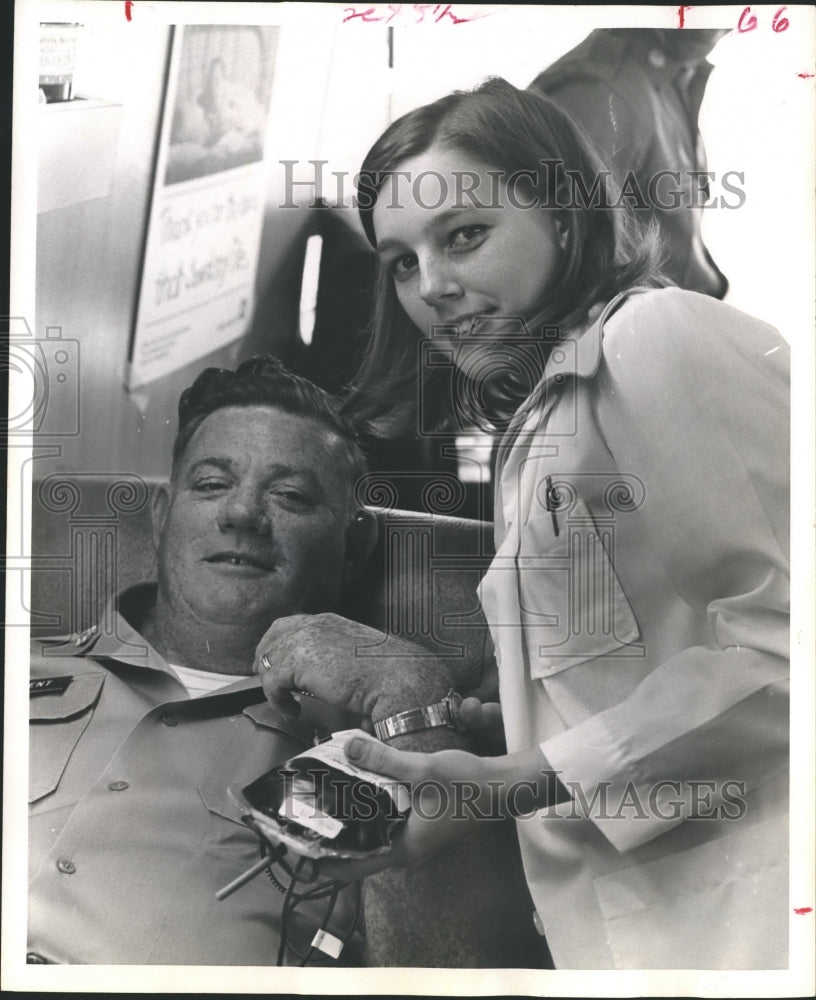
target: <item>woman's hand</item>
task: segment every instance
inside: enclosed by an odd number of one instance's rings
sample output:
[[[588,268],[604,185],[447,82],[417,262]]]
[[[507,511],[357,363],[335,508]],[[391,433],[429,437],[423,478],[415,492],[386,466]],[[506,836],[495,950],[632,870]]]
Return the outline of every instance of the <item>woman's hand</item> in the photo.
[[[410,787],[412,808],[406,822],[395,832],[391,851],[360,861],[321,861],[320,874],[347,882],[368,876],[392,866],[406,867],[422,862],[473,832],[479,822],[502,819],[498,790],[487,785],[492,772],[498,772],[497,758],[481,758],[461,750],[443,750],[431,754],[401,751],[376,740],[360,737],[350,739],[345,748],[347,758],[357,766],[400,781]]]
[[[458,711],[458,720],[465,729],[471,732],[487,733],[503,729],[503,723],[501,709],[499,702],[481,702],[477,697],[463,698]]]
[[[476,697],[466,697],[461,701],[457,714],[457,719],[460,725],[471,737],[472,748],[481,756],[499,756],[507,753],[501,708],[499,702],[482,702]]]
[[[560,799],[564,791],[557,783],[557,776],[538,747],[499,757],[480,757],[462,750],[453,749],[427,753],[402,751],[372,738],[361,736],[352,737],[345,745],[346,757],[359,768],[392,778],[410,788],[412,808],[405,822],[395,833],[391,851],[360,861],[321,861],[321,874],[347,882],[366,877],[390,867],[409,867],[424,861],[475,831],[479,824],[504,820],[510,817],[531,817],[541,808]]]

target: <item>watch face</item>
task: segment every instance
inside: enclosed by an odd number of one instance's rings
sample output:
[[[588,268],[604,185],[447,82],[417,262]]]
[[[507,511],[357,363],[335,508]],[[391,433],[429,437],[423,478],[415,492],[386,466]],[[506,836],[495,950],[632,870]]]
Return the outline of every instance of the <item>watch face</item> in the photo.
[[[451,691],[446,699],[449,710],[450,718],[450,723],[455,729],[459,730],[463,729],[460,719],[459,712],[463,698],[457,691]]]
[[[447,727],[460,731],[464,730],[459,718],[459,711],[462,701],[462,696],[451,689],[442,701],[422,708],[415,708],[401,712],[374,723],[375,734],[382,741],[387,741],[397,736],[440,727]]]

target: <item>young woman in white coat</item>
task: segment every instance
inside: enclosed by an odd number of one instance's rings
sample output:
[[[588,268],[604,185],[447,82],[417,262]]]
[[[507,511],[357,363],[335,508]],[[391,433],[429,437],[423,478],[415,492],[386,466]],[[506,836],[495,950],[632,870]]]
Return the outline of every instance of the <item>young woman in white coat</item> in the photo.
[[[787,966],[788,564],[788,347],[774,329],[714,299],[670,286],[660,274],[657,234],[638,225],[635,191],[616,192],[584,136],[546,97],[494,80],[410,112],[390,126],[368,154],[359,177],[360,214],[382,270],[371,349],[348,406],[362,419],[392,429],[416,416],[418,380],[422,407],[439,402],[438,363],[417,374],[423,340],[454,367],[452,406],[502,435],[495,474],[495,557],[479,591],[496,650],[507,754],[485,758],[454,750],[430,754],[400,752],[400,740],[355,739],[346,751],[358,764],[419,786],[445,788],[460,811],[415,807],[391,852],[368,863],[327,868],[345,879],[422,860],[501,812],[515,814],[529,891],[557,969],[761,969]],[[472,808],[460,808],[453,785],[478,787]],[[318,666],[298,683],[319,696],[323,682]],[[265,685],[271,700],[284,698],[283,683],[270,677]],[[465,702],[463,718],[478,719],[480,706]]]

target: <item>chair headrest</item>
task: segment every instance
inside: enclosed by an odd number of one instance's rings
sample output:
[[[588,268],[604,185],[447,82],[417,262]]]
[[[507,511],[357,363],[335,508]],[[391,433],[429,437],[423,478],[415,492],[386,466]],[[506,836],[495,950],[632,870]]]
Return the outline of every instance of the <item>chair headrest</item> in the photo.
[[[156,579],[150,512],[152,484],[134,475],[105,476],[52,474],[34,483],[31,507],[31,635],[43,637],[82,631],[97,622],[110,598],[137,583]],[[459,660],[467,673],[481,670],[492,649],[475,590],[493,555],[491,524],[440,514],[373,508],[380,530],[376,547],[364,570],[344,596],[340,614],[395,636],[418,642],[432,652]],[[389,655],[386,645],[371,655]]]

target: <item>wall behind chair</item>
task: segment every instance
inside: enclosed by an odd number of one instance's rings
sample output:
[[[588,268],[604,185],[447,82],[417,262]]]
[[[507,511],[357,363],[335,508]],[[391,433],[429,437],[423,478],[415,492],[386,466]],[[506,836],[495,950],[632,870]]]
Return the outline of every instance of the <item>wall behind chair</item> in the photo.
[[[373,137],[384,125],[385,94],[374,87],[363,100],[354,96],[371,58],[361,57],[361,51],[385,54],[382,35],[337,39],[337,29],[303,24],[283,27],[275,67],[267,153],[268,185],[256,284],[257,311],[246,337],[130,394],[124,384],[128,345],[139,292],[139,273],[151,196],[155,150],[161,119],[172,29],[167,25],[97,19],[90,4],[80,34],[73,94],[99,98],[120,106],[118,136],[110,189],[106,195],[41,212],[36,219],[36,302],[32,328],[39,339],[50,326],[60,328],[62,339],[79,343],[79,435],[59,438],[60,456],[37,459],[33,474],[39,479],[51,472],[134,472],[149,478],[164,476],[168,467],[180,391],[208,364],[232,366],[250,353],[263,350],[287,358],[297,340],[298,301],[306,236],[318,223],[307,207],[313,200],[313,190],[296,188],[297,208],[286,208],[284,158],[304,163],[319,154],[325,118],[356,106]],[[80,108],[63,111],[77,122],[75,144],[59,168],[76,179],[89,169],[92,152],[83,132],[89,120]]]
[[[151,384],[135,396],[125,390],[123,380],[151,189],[154,151],[161,113],[171,27],[98,16],[110,6],[90,3],[84,6],[74,91],[122,105],[111,189],[107,196],[45,212],[37,217],[35,333],[41,338],[49,325],[80,345],[80,435],[62,439],[59,458],[39,460],[36,475],[56,471],[134,471],[151,478],[165,473],[173,434],[178,393],[205,363],[232,364],[247,352],[266,350],[286,357],[297,351],[297,318],[304,247],[308,233],[320,231],[321,215],[304,207],[313,200],[314,159],[326,160],[324,196],[328,204],[350,205],[352,178],[366,149],[390,120],[412,107],[493,74],[504,75],[520,87],[583,37],[589,25],[564,7],[554,31],[550,8],[504,8],[480,21],[436,31],[395,28],[389,47],[386,26],[328,20],[323,5],[298,5],[297,20],[283,26],[278,47],[267,150],[268,188],[256,286],[258,309],[245,339]],[[793,289],[809,286],[811,259],[808,212],[784,212],[784,222],[802,236],[782,245],[802,247],[802,252],[762,253],[758,249],[774,239],[779,216],[776,177],[799,192],[792,144],[800,132],[797,106],[786,100],[779,52],[795,40],[757,31],[752,37],[734,35],[720,43],[702,117],[711,169],[744,171],[747,202],[739,211],[712,210],[705,219],[711,251],[732,280],[731,303],[778,325],[793,343],[802,331],[786,313],[796,305]],[[81,174],[89,162],[80,129],[65,171]],[[293,177],[306,184],[295,191],[296,208],[280,208],[289,200],[282,160],[296,161]],[[733,90],[742,93],[751,74],[762,78],[749,100],[733,101]],[[334,217],[359,232],[356,211],[338,206]],[[348,172],[340,192],[334,176]]]
[[[153,156],[160,115],[170,34],[168,27],[95,26],[87,23],[81,30],[74,94],[104,98],[122,105],[117,150],[109,195],[37,214],[35,334],[40,338],[48,327],[61,327],[62,338],[79,342],[79,435],[61,440],[62,455],[34,473],[41,476],[45,471],[153,471],[145,460],[152,450],[156,458],[165,448],[168,437],[164,420],[171,415],[166,392],[156,392],[145,414],[127,394],[123,382],[131,320],[135,307],[138,275],[151,188]],[[83,136],[86,112],[81,107],[61,113],[75,116],[76,142],[73,154],[62,166],[70,177],[80,176],[87,165]]]

